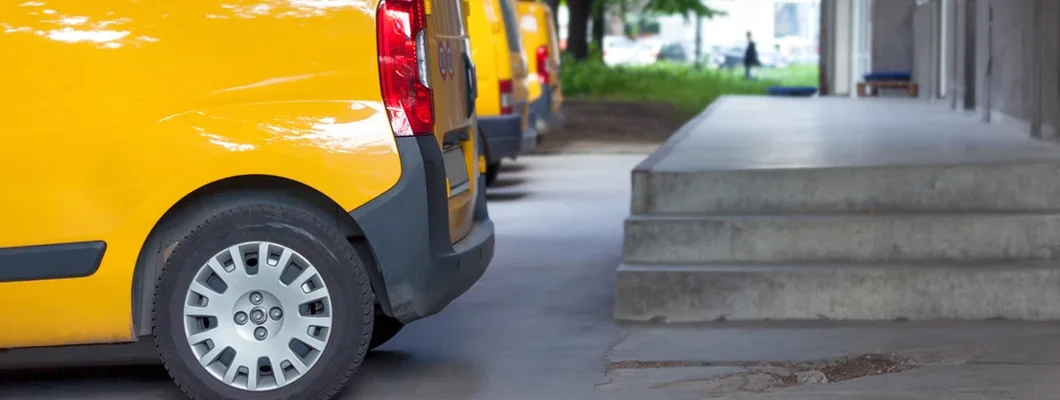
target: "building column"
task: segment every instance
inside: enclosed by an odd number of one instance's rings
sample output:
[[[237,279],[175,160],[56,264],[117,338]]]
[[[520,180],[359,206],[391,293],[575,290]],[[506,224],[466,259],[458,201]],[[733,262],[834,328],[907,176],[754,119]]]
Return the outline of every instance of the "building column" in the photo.
[[[841,85],[837,84],[842,80],[840,64],[842,60],[838,49],[839,37],[846,34],[838,29],[838,3],[849,0],[822,0],[820,6],[821,21],[820,26],[820,58],[819,62],[820,72],[819,90],[821,95],[831,95],[846,94],[839,91]]]
[[[866,73],[871,72],[871,14],[872,4],[871,0],[851,0],[851,19],[850,23],[851,41],[851,52],[850,56],[851,64],[849,77],[850,81],[849,86],[849,96],[854,97],[857,93],[853,89]]]
[[[833,47],[834,56],[833,91],[835,95],[848,95],[853,91],[851,83],[853,49],[852,45],[853,21],[853,0],[835,0],[834,38]]]
[[[992,83],[993,15],[991,0],[977,0],[975,13],[976,23],[976,46],[975,50],[976,62],[976,73],[975,77],[976,97],[975,103],[983,122],[990,122],[992,109]]]
[[[977,87],[976,83],[978,74],[977,57],[978,46],[977,42],[978,6],[978,0],[959,0],[959,10],[960,30],[958,34],[960,43],[959,48],[959,54],[958,77],[960,90],[960,110],[974,110],[976,106]]]
[[[918,0],[915,8],[913,20],[914,49],[913,64],[913,78],[920,86],[920,97],[929,100],[938,98],[939,47],[938,28],[938,19],[936,11],[937,2],[929,0]]]
[[[1030,129],[1032,137],[1042,139],[1042,131],[1043,115],[1042,117],[1043,90],[1042,86],[1043,82],[1043,53],[1047,51],[1046,47],[1045,35],[1042,29],[1042,22],[1043,0],[1033,0],[1033,8],[1032,37],[1035,44],[1035,51],[1032,51],[1031,79],[1032,97]]]

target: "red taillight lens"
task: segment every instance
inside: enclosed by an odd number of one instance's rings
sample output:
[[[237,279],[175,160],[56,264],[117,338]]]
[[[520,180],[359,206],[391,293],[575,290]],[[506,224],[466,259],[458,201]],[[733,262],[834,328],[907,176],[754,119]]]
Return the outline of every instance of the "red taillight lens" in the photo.
[[[514,112],[513,89],[512,80],[499,80],[500,104],[500,110],[501,114],[510,114]]]
[[[432,95],[429,83],[426,60],[425,16],[423,0],[385,0],[380,3],[377,13],[377,40],[381,89],[382,96],[394,134],[398,136],[432,135],[434,125],[433,116]]]
[[[550,83],[551,73],[549,69],[549,52],[547,46],[540,46],[536,52],[537,72],[540,83],[546,85]]]

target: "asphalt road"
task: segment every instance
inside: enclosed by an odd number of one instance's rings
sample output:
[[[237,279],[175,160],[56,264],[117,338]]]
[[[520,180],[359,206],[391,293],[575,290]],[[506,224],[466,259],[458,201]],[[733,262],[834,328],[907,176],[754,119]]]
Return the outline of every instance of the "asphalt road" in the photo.
[[[610,319],[612,276],[621,256],[622,222],[629,209],[630,169],[645,156],[635,155],[533,156],[511,163],[489,194],[491,215],[497,226],[497,250],[493,263],[480,282],[440,314],[411,325],[386,346],[370,354],[356,380],[340,399],[543,399],[644,398],[644,394],[596,389],[608,380],[604,373],[606,354],[623,332]],[[151,346],[136,345],[119,347],[14,351],[0,354],[0,367],[19,368],[0,374],[0,399],[177,399],[181,397],[162,368],[152,362]],[[141,365],[35,369],[25,367],[60,362],[84,365],[88,360],[122,364],[137,363]]]

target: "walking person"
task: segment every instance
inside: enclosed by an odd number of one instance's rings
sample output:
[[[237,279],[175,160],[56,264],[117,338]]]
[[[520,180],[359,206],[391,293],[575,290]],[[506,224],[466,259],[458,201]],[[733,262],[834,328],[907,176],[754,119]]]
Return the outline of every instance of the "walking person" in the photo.
[[[747,37],[747,46],[744,55],[743,62],[745,69],[745,79],[749,80],[753,79],[752,68],[761,65],[758,56],[755,43],[752,38],[752,34],[749,30],[746,35]]]

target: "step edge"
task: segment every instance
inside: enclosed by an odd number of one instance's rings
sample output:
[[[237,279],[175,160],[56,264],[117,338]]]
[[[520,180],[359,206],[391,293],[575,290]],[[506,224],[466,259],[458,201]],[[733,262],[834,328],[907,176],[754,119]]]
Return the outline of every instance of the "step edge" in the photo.
[[[752,263],[742,262],[730,262],[689,263],[685,262],[661,263],[623,262],[618,265],[616,272],[716,272],[723,273],[742,272],[746,273],[780,271],[790,272],[809,271],[831,271],[846,270],[850,271],[899,270],[958,270],[971,271],[987,269],[1006,270],[1060,270],[1060,261],[1024,260],[987,260],[972,262],[950,262],[928,261],[892,262],[829,262],[815,263],[803,262],[781,263],[759,262]]]
[[[1060,209],[1044,209],[1020,210],[1004,209],[932,210],[892,210],[805,212],[801,211],[756,213],[708,212],[684,213],[631,213],[626,217],[625,221],[716,220],[759,219],[804,219],[859,218],[863,219],[888,218],[922,218],[926,217],[939,218],[974,217],[992,218],[1013,217],[1060,217]]]

